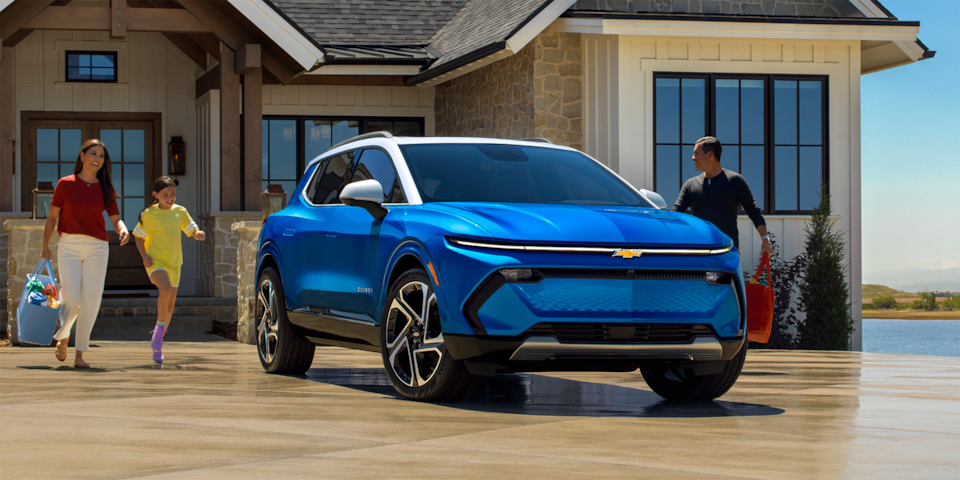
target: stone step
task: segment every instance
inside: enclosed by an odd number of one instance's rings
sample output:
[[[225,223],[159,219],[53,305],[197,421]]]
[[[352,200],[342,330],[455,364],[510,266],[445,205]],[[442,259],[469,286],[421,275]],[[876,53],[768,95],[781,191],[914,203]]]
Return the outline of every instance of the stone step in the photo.
[[[98,317],[91,335],[91,339],[99,339],[98,335],[123,334],[143,334],[147,339],[156,322],[156,317],[148,315],[125,315],[123,316],[104,316]],[[170,323],[169,333],[207,333],[213,330],[213,321],[210,317],[195,315],[174,315]]]
[[[192,315],[207,316],[217,321],[229,323],[236,322],[236,316],[237,298],[200,297],[177,297],[174,316],[188,316]],[[157,297],[123,297],[119,298],[105,297],[101,301],[99,317],[142,316],[156,315],[157,311],[156,307]]]

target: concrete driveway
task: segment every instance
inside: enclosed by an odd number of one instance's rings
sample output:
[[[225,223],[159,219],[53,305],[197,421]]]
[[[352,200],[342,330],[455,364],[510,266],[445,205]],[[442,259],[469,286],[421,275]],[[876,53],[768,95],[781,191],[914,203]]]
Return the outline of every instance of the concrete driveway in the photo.
[[[0,470],[3,478],[355,478],[651,478],[868,478],[956,478],[960,468],[960,359],[882,354],[751,351],[739,383],[719,401],[702,404],[667,403],[648,390],[639,373],[521,374],[489,378],[469,400],[456,404],[424,404],[399,399],[389,384],[378,355],[329,347],[318,348],[313,367],[304,378],[269,375],[262,372],[254,347],[233,342],[168,342],[163,369],[152,365],[147,342],[97,341],[85,357],[96,368],[80,372],[67,365],[56,362],[52,348],[0,348]]]

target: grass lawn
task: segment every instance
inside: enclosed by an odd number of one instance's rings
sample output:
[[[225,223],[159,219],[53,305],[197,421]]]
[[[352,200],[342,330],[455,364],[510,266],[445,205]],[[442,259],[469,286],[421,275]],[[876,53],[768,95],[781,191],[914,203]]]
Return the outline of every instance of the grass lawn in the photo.
[[[960,320],[960,310],[948,311],[934,311],[912,310],[862,310],[862,318],[877,319],[901,319],[934,320]]]

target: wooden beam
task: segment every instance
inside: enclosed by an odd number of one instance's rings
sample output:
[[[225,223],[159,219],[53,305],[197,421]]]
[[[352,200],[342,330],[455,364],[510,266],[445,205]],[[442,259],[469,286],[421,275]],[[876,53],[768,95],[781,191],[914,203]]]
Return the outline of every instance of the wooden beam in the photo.
[[[189,37],[215,59],[219,62],[220,54],[220,40],[212,34],[187,34]]]
[[[216,7],[214,2],[207,2],[196,0],[179,0],[180,4],[204,23],[222,42],[235,51],[240,49],[243,45],[259,43],[253,36],[247,33],[235,22],[231,20],[221,11]],[[288,83],[300,72],[291,70],[277,58],[268,52],[261,49],[261,60],[263,68],[284,84]]]
[[[244,157],[243,161],[244,181],[244,210],[249,211],[262,211],[262,180],[263,176],[262,167],[262,68],[255,68],[243,75],[243,129]]]
[[[246,44],[236,51],[236,64],[235,66],[237,74],[245,75],[250,73],[257,69],[261,68],[261,49],[259,44]]]
[[[90,30],[111,31],[111,10],[107,7],[80,7],[65,6],[61,7],[48,7],[25,23],[23,28],[53,30]],[[126,31],[161,32],[192,33],[206,33],[212,31],[206,25],[189,12],[181,9],[151,9],[127,8],[124,13],[127,17]]]
[[[243,211],[243,189],[244,185],[243,166],[240,156],[240,94],[239,77],[235,72],[235,52],[224,44],[221,51],[220,76],[220,175],[220,205],[222,211]]]
[[[406,77],[401,75],[310,75],[304,74],[293,79],[289,84],[294,85],[352,85],[375,86],[405,86],[404,81]]]
[[[196,98],[199,98],[209,91],[212,90],[220,90],[220,66],[218,65],[195,81],[195,92]]]
[[[12,47],[32,32],[32,30],[23,28],[26,23],[54,2],[51,0],[39,0],[33,1],[19,0],[6,7],[0,17],[0,32],[4,46]]]
[[[199,66],[205,70],[207,67],[207,52],[199,45],[190,38],[187,34],[179,33],[164,33],[164,36]]]
[[[0,61],[0,212],[12,212],[14,208],[14,198],[13,179],[15,164],[14,72],[14,47],[2,47],[2,61]]]
[[[127,9],[126,0],[111,0],[111,5],[110,9],[111,15],[111,31],[110,38],[115,39],[126,38],[127,15],[125,15]]]

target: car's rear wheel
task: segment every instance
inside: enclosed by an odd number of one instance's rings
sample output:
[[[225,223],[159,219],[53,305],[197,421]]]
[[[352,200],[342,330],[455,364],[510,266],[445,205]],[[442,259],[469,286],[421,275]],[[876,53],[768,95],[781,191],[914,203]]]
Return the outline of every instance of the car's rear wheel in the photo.
[[[297,334],[288,320],[282,284],[278,272],[272,267],[266,267],[260,275],[258,281],[255,313],[258,351],[259,357],[264,370],[270,373],[285,374],[302,374],[310,368],[314,357],[315,345]]]
[[[387,298],[381,325],[381,340],[383,361],[391,382],[400,395],[412,400],[436,402],[452,402],[460,400],[469,395],[479,382],[479,377],[470,374],[463,362],[453,359],[447,352],[444,342],[436,296],[429,278],[423,269],[414,269],[403,273],[393,285]]]
[[[744,364],[747,350],[746,341],[733,359],[727,361],[722,371],[717,374],[695,376],[692,368],[683,368],[669,364],[652,365],[641,367],[640,370],[648,386],[657,394],[667,399],[689,401],[712,400],[726,393],[734,384],[738,378]]]

